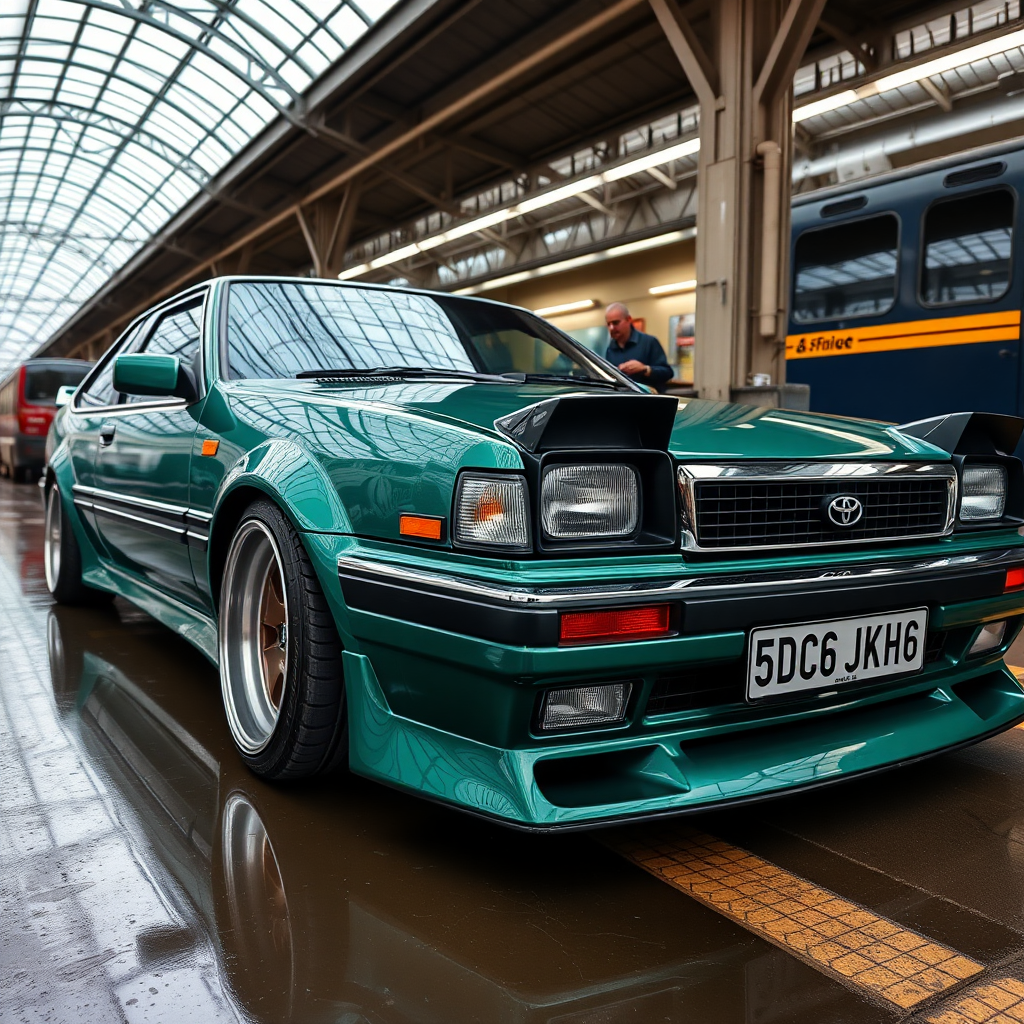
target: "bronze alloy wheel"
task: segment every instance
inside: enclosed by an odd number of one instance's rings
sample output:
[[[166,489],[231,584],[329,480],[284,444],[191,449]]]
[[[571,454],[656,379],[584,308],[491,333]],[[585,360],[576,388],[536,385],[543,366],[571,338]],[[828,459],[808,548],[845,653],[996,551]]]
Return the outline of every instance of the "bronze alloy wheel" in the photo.
[[[266,780],[306,777],[341,766],[347,759],[347,725],[341,643],[334,620],[301,536],[278,506],[262,498],[249,505],[228,546],[220,588],[219,615],[219,661],[223,699],[230,732],[242,758],[253,772]]]
[[[224,571],[219,636],[222,691],[229,724],[234,739],[242,751],[249,754],[259,753],[268,744],[279,719],[288,683],[288,606],[280,554],[271,531],[258,519],[249,519],[242,524],[231,543]]]

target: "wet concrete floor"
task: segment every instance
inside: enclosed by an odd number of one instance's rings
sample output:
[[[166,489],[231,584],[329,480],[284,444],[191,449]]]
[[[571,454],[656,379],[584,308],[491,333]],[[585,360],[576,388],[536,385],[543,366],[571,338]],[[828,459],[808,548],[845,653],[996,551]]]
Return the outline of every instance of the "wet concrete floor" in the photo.
[[[605,846],[602,833],[538,838],[512,833],[346,775],[307,786],[269,786],[250,775],[236,757],[225,726],[215,670],[188,645],[129,604],[77,609],[55,608],[45,590],[42,561],[42,515],[36,487],[0,480],[0,1018],[4,1021],[139,1021],[380,1022],[617,1024],[621,1022],[851,1022],[896,1020],[900,1013],[808,965],[642,870]],[[686,822],[981,963],[987,970],[1019,975],[1024,958],[1024,731],[1018,729],[966,750],[873,779]]]

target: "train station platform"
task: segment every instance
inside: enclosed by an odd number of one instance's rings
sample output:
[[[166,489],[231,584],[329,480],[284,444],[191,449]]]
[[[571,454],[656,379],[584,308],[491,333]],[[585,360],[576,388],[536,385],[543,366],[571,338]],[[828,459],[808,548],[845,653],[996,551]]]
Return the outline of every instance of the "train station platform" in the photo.
[[[649,827],[619,828],[554,838],[518,835],[341,773],[312,787],[267,786],[243,768],[225,726],[215,670],[185,642],[121,600],[102,608],[55,607],[43,580],[43,519],[36,487],[0,481],[0,838],[4,866],[0,939],[4,1020],[173,1021],[515,1022],[724,1021],[735,1022],[1004,1021],[1024,1019],[1024,730],[1017,728],[968,749],[870,779],[748,808]]]

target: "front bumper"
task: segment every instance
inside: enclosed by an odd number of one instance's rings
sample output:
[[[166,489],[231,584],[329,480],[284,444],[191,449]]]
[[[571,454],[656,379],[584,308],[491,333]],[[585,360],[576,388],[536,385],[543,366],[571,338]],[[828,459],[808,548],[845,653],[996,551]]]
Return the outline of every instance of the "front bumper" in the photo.
[[[1024,591],[1003,593],[1007,569],[1024,563],[1020,547],[841,568],[667,578],[573,585],[526,586],[343,555],[337,562],[348,627],[356,642],[346,657],[351,730],[351,766],[360,773],[524,828],[576,828],[755,799],[889,767],[979,740],[1024,719],[1024,692],[1000,660],[1024,618]],[[748,704],[744,698],[746,636],[756,626],[825,619],[928,605],[933,652],[922,671],[849,690],[801,693],[785,700]],[[557,646],[559,611],[668,601],[676,607],[677,636],[659,640],[565,648]],[[634,687],[626,723],[569,734],[541,734],[533,727],[540,697],[548,686],[629,679]],[[981,658],[964,657],[980,622],[1011,619],[1004,647]]]

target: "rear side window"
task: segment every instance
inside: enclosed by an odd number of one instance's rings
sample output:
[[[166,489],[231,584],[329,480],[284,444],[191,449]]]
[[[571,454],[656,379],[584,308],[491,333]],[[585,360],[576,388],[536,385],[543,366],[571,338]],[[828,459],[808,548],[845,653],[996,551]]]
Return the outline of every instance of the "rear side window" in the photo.
[[[1005,294],[1009,287],[1013,236],[1014,198],[1008,189],[997,189],[936,203],[926,212],[924,224],[924,254],[921,276],[921,301],[930,304],[954,304],[994,300]]]
[[[797,239],[793,273],[793,318],[797,323],[885,313],[894,304],[896,292],[899,224],[895,215],[885,214],[827,228],[806,231]]]

